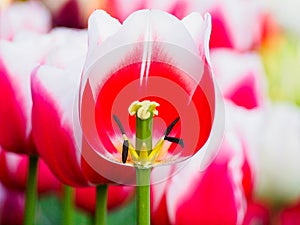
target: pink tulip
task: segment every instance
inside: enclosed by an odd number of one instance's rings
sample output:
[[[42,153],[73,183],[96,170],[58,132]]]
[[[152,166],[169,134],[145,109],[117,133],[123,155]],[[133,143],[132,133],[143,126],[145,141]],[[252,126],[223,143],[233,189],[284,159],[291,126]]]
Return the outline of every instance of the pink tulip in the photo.
[[[215,117],[217,100],[216,88],[211,76],[208,53],[208,45],[210,29],[210,18],[207,14],[203,20],[200,14],[195,13],[186,17],[181,21],[169,14],[156,10],[142,10],[134,13],[126,19],[122,25],[103,11],[95,11],[91,16],[89,23],[89,49],[81,81],[80,98],[80,114],[81,124],[85,138],[97,155],[115,163],[115,167],[129,168],[136,163],[142,163],[141,166],[152,166],[184,160],[199,151],[207,141],[210,134]],[[158,116],[154,116],[153,139],[153,147],[158,142],[163,143],[163,146],[157,155],[145,162],[136,162],[134,150],[130,152],[127,159],[122,158],[122,134],[128,137],[129,142],[132,143],[135,135],[134,118],[129,116],[128,108],[133,101],[137,100],[141,101],[146,99],[160,103]],[[177,117],[181,117],[177,124],[164,137],[164,131]],[[184,140],[184,146],[180,141]],[[172,34],[176,32],[176,37]],[[103,168],[99,168],[100,173]]]
[[[246,200],[242,182],[244,174],[242,169],[245,158],[243,147],[241,142],[238,137],[231,131],[227,129],[226,137],[223,142],[218,155],[205,171],[200,172],[199,165],[201,157],[194,156],[179,173],[175,175],[169,180],[164,183],[152,186],[153,202],[152,206],[153,218],[153,224],[161,224],[160,221],[170,221],[163,224],[222,224],[231,225],[242,224],[245,212]]]
[[[16,2],[8,6],[0,11],[0,27],[1,25],[0,34],[0,39],[12,40],[17,34],[25,31],[28,32],[45,33],[49,31],[52,25],[51,22],[51,16],[50,14],[44,5],[37,1],[30,1],[26,2]]]
[[[230,100],[237,105],[250,109],[264,107],[267,101],[267,92],[266,88],[267,84],[261,58],[259,55],[253,52],[244,53],[240,53],[236,51],[228,49],[215,49],[212,51],[211,58],[212,64],[216,78],[223,94],[225,98]]]
[[[25,204],[24,197],[24,193],[23,192],[13,191],[6,189],[0,182],[0,224],[3,225],[22,225],[23,223],[24,206]]]
[[[27,181],[28,163],[29,159],[24,155],[17,154],[0,150],[0,162],[1,166],[0,171],[0,180],[5,186],[11,190],[16,190],[23,191],[26,189]],[[53,175],[45,163],[41,158],[38,165],[38,183],[37,185],[39,193],[45,193],[58,190],[60,188],[60,184],[56,177]]]

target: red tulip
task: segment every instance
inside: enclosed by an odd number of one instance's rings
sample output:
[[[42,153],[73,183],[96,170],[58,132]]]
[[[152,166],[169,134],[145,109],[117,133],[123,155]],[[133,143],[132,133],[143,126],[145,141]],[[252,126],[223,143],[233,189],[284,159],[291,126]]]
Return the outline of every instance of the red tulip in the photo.
[[[89,25],[89,49],[81,82],[80,97],[80,117],[84,136],[93,149],[99,156],[116,163],[115,167],[136,165],[149,166],[161,165],[186,159],[201,149],[208,140],[215,119],[216,97],[216,88],[211,75],[208,54],[208,45],[210,29],[210,18],[208,14],[203,21],[201,14],[191,14],[181,21],[167,13],[154,10],[144,10],[133,13],[122,25],[102,11],[97,11],[92,14]],[[134,125],[134,118],[129,116],[128,109],[132,102],[147,100],[158,103],[158,115],[154,117],[153,128],[153,153],[140,160],[136,151],[133,146],[136,131]],[[129,146],[129,156],[124,158],[122,151],[122,144],[128,137]],[[104,22],[110,27],[110,36],[101,32]],[[88,162],[92,160],[84,156]],[[172,34],[176,32],[176,37]]]
[[[153,224],[161,224],[160,221],[170,221],[164,224],[221,224],[234,225],[243,223],[246,201],[242,181],[243,176],[242,169],[244,159],[244,155],[241,143],[237,136],[231,131],[227,130],[226,136],[217,156],[205,171],[199,171],[199,165],[201,157],[194,156],[184,168],[177,174],[164,184],[153,185],[152,189],[153,201],[152,209],[153,215]],[[163,190],[160,186],[164,186]]]
[[[51,27],[51,16],[46,7],[37,1],[30,1],[26,2],[16,2],[8,6],[0,11],[0,23],[1,27],[0,32],[0,39],[12,40],[16,35],[25,31],[28,32],[45,33],[49,31]]]
[[[12,191],[8,189],[6,189],[0,182],[0,224],[3,225],[21,225],[23,224],[24,204],[25,206],[24,196],[24,192]]]
[[[28,163],[29,159],[24,155],[17,154],[0,150],[0,162],[1,166],[0,171],[0,180],[5,186],[11,190],[15,190],[24,191],[26,188],[27,183]],[[40,159],[38,163],[38,179],[37,177],[38,182],[37,186],[38,188],[38,192],[41,193],[49,192],[57,190],[60,188],[60,182],[56,179],[42,159]]]

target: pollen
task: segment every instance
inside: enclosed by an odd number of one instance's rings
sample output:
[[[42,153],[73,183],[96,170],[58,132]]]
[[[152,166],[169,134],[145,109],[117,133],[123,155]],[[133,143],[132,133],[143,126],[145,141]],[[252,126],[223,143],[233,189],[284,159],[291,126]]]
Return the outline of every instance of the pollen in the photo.
[[[158,115],[158,112],[156,108],[156,107],[160,106],[158,105],[160,104],[154,101],[145,100],[143,101],[135,101],[132,103],[131,104],[128,109],[130,115],[132,116],[136,115],[139,119],[144,120],[145,120],[149,119],[151,115]]]

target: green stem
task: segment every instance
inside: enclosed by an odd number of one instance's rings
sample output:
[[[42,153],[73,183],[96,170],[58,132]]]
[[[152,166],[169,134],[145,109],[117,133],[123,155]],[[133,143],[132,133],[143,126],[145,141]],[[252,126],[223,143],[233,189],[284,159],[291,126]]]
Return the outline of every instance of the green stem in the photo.
[[[107,220],[107,199],[108,185],[106,184],[102,184],[104,185],[98,185],[96,188],[96,202],[95,215],[95,219],[94,224],[97,225],[105,225]]]
[[[136,168],[137,187],[136,188],[137,196],[136,200],[137,208],[137,225],[150,225],[150,177],[151,169],[149,168]]]
[[[65,185],[63,187],[64,196],[63,194],[63,219],[62,221],[64,225],[72,225],[74,221],[73,219],[74,217],[74,190],[72,187]]]
[[[137,196],[137,225],[150,225],[150,177],[151,169],[149,168],[137,166],[136,171],[136,178],[137,190],[136,188]],[[152,149],[152,137],[153,115],[151,115],[149,119],[145,120],[141,120],[140,118],[136,118],[136,149],[141,151],[139,154],[142,161],[144,158],[147,162],[149,153]],[[147,148],[143,150],[143,144]]]
[[[29,163],[27,179],[26,197],[25,208],[24,224],[27,225],[33,225],[35,221],[35,215],[37,196],[37,176],[38,156],[36,155],[30,155],[29,158]]]

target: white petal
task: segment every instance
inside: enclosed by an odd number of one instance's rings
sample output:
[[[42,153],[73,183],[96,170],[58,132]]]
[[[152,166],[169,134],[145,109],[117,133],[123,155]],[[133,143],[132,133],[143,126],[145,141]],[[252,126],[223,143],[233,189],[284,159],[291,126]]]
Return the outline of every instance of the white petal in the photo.
[[[101,84],[104,77],[122,67],[132,63],[141,61],[146,64],[152,60],[155,61],[168,63],[179,68],[192,76],[196,83],[201,79],[203,68],[203,62],[200,56],[199,51],[192,37],[182,22],[175,17],[167,13],[157,10],[141,10],[132,14],[125,20],[123,25],[118,32],[106,39],[102,44],[91,50],[85,66],[85,72],[83,76],[83,86],[91,72],[91,68],[98,73],[90,76],[92,88],[96,97],[98,86]],[[141,70],[141,81],[144,75],[147,79],[147,71],[150,65],[144,65]],[[102,60],[103,56],[105,56],[105,60]]]
[[[88,22],[89,48],[91,48],[92,49],[105,40],[105,39],[118,31],[121,25],[119,21],[116,19],[110,16],[109,14],[102,10],[95,10],[91,15]]]

